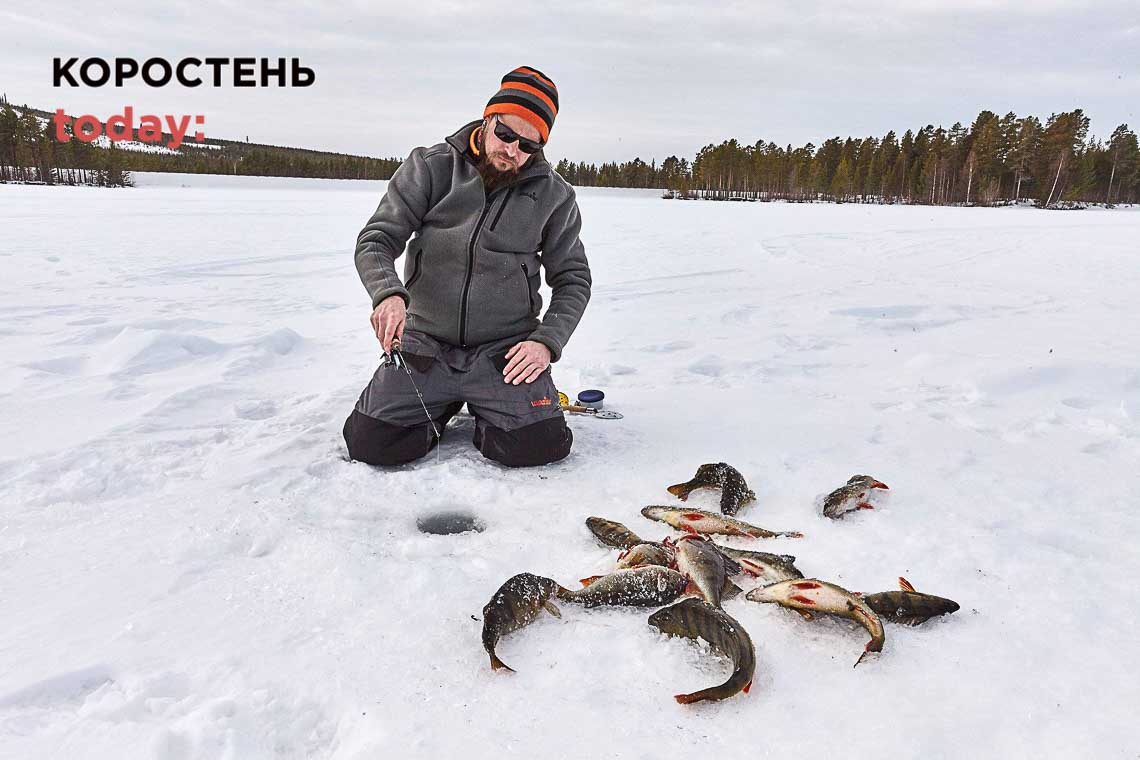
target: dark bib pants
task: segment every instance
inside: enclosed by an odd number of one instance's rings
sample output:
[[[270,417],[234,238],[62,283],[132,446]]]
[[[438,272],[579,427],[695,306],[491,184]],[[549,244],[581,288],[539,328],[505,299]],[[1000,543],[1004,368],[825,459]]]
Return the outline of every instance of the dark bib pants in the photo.
[[[523,335],[467,348],[447,345],[417,331],[404,330],[401,349],[423,398],[423,406],[405,370],[391,366],[379,366],[342,429],[351,459],[375,465],[392,466],[408,463],[427,455],[438,442],[424,412],[424,404],[441,433],[465,402],[476,421],[473,443],[485,457],[510,467],[538,466],[561,460],[569,454],[574,439],[562,413],[549,369],[532,383],[509,384],[502,382],[506,350],[527,337]]]

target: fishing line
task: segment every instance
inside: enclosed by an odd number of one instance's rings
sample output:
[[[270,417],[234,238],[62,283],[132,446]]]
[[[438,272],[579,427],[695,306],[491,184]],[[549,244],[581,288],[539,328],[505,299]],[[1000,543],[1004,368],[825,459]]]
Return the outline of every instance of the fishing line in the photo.
[[[429,422],[437,443],[437,463],[440,455],[438,443],[441,439],[440,432],[436,425],[427,408],[421,392],[416,383],[408,365],[402,354],[399,338],[394,338],[391,345],[391,354],[384,354],[384,359],[390,366],[403,369],[407,375]]]

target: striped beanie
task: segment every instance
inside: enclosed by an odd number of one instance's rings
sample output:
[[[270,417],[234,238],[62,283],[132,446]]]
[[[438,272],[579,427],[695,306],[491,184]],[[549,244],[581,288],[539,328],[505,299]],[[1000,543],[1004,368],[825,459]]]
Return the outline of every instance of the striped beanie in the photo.
[[[501,88],[488,102],[483,115],[485,118],[493,114],[509,114],[521,117],[536,127],[543,143],[547,143],[558,109],[558,100],[557,89],[551,80],[539,71],[531,67],[521,66],[508,73],[501,79]]]

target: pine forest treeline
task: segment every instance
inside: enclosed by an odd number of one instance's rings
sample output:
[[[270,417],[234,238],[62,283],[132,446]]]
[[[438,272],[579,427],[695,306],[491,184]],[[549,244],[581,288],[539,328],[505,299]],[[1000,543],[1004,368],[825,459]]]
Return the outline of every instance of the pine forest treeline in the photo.
[[[561,160],[556,169],[574,185],[617,187],[663,188],[681,197],[720,199],[983,205],[1029,201],[1048,207],[1078,203],[1134,203],[1140,200],[1140,150],[1135,132],[1121,124],[1106,141],[1088,138],[1089,118],[1080,110],[1050,115],[1044,124],[1036,117],[982,111],[969,128],[957,123],[948,130],[930,125],[899,137],[893,130],[881,138],[831,138],[818,146],[784,147],[762,140],[747,146],[734,139],[704,147],[691,162],[672,155],[659,165],[636,159],[628,163],[592,165]]]
[[[0,102],[0,182],[10,181],[49,184],[90,184],[115,187],[130,184],[130,171],[352,179],[389,179],[401,162],[397,159],[383,159],[223,140],[208,140],[203,144],[185,143],[178,153],[137,151],[86,143],[76,139],[62,142],[56,140],[49,113],[26,107],[16,108]]]
[[[819,145],[783,146],[761,140],[749,146],[733,139],[703,147],[692,160],[670,156],[660,164],[640,160],[596,165],[562,159],[555,169],[573,185],[586,186],[665,189],[671,197],[735,200],[768,200],[987,205],[1030,201],[1049,207],[1094,203],[1134,203],[1140,200],[1140,150],[1135,133],[1123,123],[1105,140],[1089,137],[1089,118],[1079,109],[1051,115],[1043,124],[1038,117],[982,111],[968,128],[958,122],[948,129],[930,125],[898,136],[893,130],[882,137],[831,138]],[[355,179],[389,179],[401,161],[213,139],[202,145],[187,142],[179,153],[147,152],[100,147],[73,139],[65,143],[57,141],[47,112],[14,107],[0,98],[0,182],[117,185],[129,184],[132,171]]]

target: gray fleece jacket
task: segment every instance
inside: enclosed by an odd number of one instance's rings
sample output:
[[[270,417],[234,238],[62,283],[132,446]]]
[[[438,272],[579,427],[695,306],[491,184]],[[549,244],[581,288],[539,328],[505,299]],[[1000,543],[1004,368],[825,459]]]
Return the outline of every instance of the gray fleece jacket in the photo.
[[[375,213],[358,236],[354,262],[374,307],[391,295],[400,294],[408,304],[408,326],[455,346],[472,346],[524,333],[547,346],[556,362],[582,316],[591,293],[591,273],[579,234],[581,223],[574,190],[549,164],[541,151],[534,154],[512,183],[487,194],[469,147],[470,134],[482,122],[474,120],[435,146],[415,148],[394,174]],[[541,320],[540,266],[552,291],[551,302]],[[396,276],[395,261],[407,248],[403,282]]]

